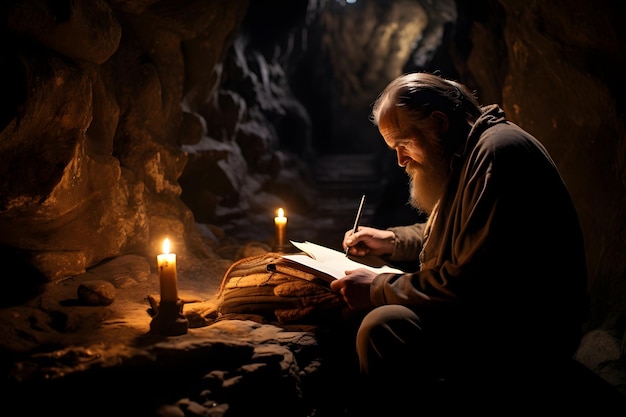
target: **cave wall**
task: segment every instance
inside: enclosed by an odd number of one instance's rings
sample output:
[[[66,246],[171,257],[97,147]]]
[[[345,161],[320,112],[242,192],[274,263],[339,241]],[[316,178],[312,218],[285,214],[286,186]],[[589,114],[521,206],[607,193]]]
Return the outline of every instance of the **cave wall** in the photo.
[[[105,259],[128,253],[158,253],[158,243],[168,234],[183,251],[186,239],[192,239],[195,226],[192,213],[180,200],[181,188],[178,181],[188,158],[181,149],[178,135],[185,117],[181,103],[190,90],[195,92],[195,82],[209,95],[218,81],[217,68],[246,9],[247,2],[212,2],[209,7],[197,2],[175,7],[155,2],[57,2],[53,8],[44,1],[3,3],[3,62],[11,71],[4,83],[10,87],[12,102],[6,102],[0,139],[2,150],[0,223],[3,245],[17,249],[47,278],[52,280],[79,273]],[[187,62],[182,47],[189,44],[202,57],[201,62]],[[185,76],[199,66],[203,67],[201,79]]]
[[[619,19],[626,11],[623,3],[607,0],[597,2],[583,1],[566,2],[558,0],[522,3],[511,0],[485,3],[488,13],[479,14],[486,9],[472,11],[471,2],[462,2],[464,11],[474,14],[476,19],[468,33],[473,46],[463,67],[483,95],[483,100],[500,102],[509,118],[539,138],[550,151],[568,186],[578,209],[585,236],[594,316],[597,324],[608,317],[612,320],[626,312],[626,259],[624,255],[626,218],[624,102],[621,93],[620,80],[626,60],[626,33]],[[541,201],[529,201],[529,215],[541,215]],[[529,261],[532,261],[532,248],[529,248]],[[555,261],[558,261],[558,249],[555,248]],[[533,231],[541,240],[541,231]]]

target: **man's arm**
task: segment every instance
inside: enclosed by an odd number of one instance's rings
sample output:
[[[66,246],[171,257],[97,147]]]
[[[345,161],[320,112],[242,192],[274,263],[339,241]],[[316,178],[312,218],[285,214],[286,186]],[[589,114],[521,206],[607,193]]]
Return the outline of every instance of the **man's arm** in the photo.
[[[389,258],[390,261],[402,262],[406,261],[410,262],[414,262],[419,259],[419,255],[422,249],[424,228],[425,228],[425,223],[417,223],[412,225],[393,227],[386,229],[392,231],[395,235],[395,244],[394,249]]]

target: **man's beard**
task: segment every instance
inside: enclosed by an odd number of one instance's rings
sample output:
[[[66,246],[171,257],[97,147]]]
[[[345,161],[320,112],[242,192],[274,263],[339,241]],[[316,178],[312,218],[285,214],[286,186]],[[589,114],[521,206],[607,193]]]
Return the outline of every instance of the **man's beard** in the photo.
[[[409,177],[410,195],[409,203],[415,208],[429,215],[442,196],[449,178],[449,165],[445,158],[436,158],[423,165],[411,161],[406,167],[406,172]]]

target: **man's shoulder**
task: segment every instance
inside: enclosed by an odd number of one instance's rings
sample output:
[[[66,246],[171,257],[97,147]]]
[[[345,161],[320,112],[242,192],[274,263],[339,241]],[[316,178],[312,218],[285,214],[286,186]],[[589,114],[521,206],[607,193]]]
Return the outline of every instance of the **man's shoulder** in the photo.
[[[524,147],[524,148],[541,146],[539,141],[529,133],[514,123],[504,119],[503,121],[489,125],[482,132],[476,143],[475,148],[491,151],[502,150],[508,148]]]

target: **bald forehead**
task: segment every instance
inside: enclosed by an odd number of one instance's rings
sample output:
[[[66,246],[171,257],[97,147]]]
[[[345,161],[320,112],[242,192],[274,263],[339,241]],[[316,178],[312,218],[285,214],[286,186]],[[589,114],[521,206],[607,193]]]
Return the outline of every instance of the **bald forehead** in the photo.
[[[396,107],[390,107],[380,114],[378,126],[380,133],[384,136],[386,141],[392,140],[393,141],[398,141],[402,139],[406,139],[412,129],[411,121],[406,113]]]

